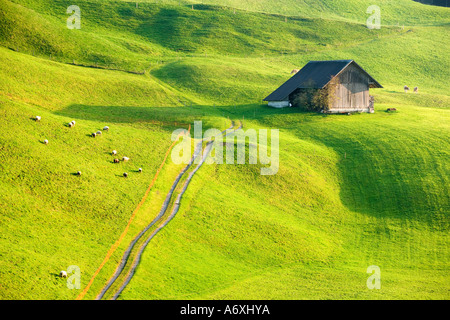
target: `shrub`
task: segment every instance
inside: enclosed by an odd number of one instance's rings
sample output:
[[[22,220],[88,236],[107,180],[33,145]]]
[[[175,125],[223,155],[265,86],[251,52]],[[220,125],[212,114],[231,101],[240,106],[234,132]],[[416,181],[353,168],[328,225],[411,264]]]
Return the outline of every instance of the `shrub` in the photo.
[[[336,98],[335,96],[337,81],[334,77],[325,88],[320,89],[314,88],[315,86],[313,82],[306,83],[308,88],[303,88],[296,91],[292,96],[291,100],[294,107],[298,107],[305,111],[311,111],[315,112],[322,111],[328,111],[331,105]]]

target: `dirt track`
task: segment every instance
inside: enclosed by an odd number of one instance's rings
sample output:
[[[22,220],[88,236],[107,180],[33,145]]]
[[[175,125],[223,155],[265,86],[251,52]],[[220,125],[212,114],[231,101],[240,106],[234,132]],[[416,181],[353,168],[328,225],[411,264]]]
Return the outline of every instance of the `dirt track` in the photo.
[[[96,298],[96,300],[102,299],[110,288],[116,282],[120,275],[124,273],[127,263],[132,252],[138,250],[129,270],[124,279],[123,282],[114,294],[111,300],[115,300],[118,297],[128,284],[133,276],[141,258],[142,253],[148,244],[155,235],[170,222],[177,213],[180,205],[181,199],[194,175],[200,168],[209,154],[211,150],[213,142],[209,141],[205,147],[202,159],[195,168],[189,175],[184,184],[173,205],[173,209],[168,217],[164,218],[175,190],[178,184],[187,171],[192,167],[192,165],[201,153],[203,139],[196,146],[192,157],[189,163],[178,175],[165,199],[158,216],[154,219],[135,237],[126,250],[113,276],[108,282]],[[158,227],[150,234],[142,245],[137,250],[135,248],[136,243],[146,234],[149,229],[157,223],[159,223]],[[234,126],[235,126],[233,121],[231,127],[222,132],[225,136],[229,134]],[[241,125],[235,130],[242,128],[242,123]]]

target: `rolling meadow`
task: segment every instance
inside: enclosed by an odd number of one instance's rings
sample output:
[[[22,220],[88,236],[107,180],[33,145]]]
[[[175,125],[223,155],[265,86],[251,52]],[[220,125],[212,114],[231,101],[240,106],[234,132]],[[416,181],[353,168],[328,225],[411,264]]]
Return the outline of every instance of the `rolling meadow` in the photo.
[[[75,299],[89,285],[82,299],[94,299],[113,274],[128,244],[157,214],[181,166],[167,156],[173,131],[202,121],[204,131],[213,127],[224,131],[233,121],[242,123],[244,129],[279,129],[279,171],[275,176],[260,176],[261,164],[205,165],[197,172],[182,199],[178,214],[147,246],[134,276],[118,299],[273,299],[290,300],[313,299],[448,299],[450,295],[449,215],[450,137],[450,99],[448,87],[450,76],[450,9],[425,5],[409,0],[370,2],[381,7],[381,29],[367,29],[366,0],[311,1],[165,0],[150,1],[46,0],[0,0],[0,299]],[[271,109],[262,100],[291,76],[291,71],[313,60],[353,59],[385,87],[370,90],[375,99],[375,114],[332,115],[302,112],[295,108]],[[81,269],[81,289],[69,290],[58,274],[72,264]],[[66,8],[74,3],[81,8],[81,29],[68,29]],[[381,290],[369,290],[366,284],[369,265],[381,267]],[[113,164],[112,149],[131,161]],[[107,125],[111,129],[95,139],[90,135]],[[403,86],[419,87],[419,93],[404,93]],[[139,210],[135,210],[148,190],[148,195]],[[66,125],[73,119],[77,125],[71,129]],[[147,189],[158,172],[153,188]],[[387,108],[397,108],[395,113],[386,112]]]

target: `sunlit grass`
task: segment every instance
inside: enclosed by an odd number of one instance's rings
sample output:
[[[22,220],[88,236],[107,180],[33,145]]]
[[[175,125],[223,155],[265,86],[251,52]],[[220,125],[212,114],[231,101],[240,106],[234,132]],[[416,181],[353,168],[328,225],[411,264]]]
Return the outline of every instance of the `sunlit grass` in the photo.
[[[28,0],[0,1],[0,201],[1,236],[0,253],[0,299],[74,299],[81,290],[68,290],[65,281],[56,275],[71,264],[81,267],[83,289],[123,230],[158,169],[171,142],[172,131],[202,119],[204,128],[228,129],[231,120],[243,121],[245,128],[280,129],[280,169],[276,176],[260,176],[260,165],[204,165],[191,182],[176,218],[148,245],[136,274],[120,299],[411,299],[448,299],[449,118],[448,9],[429,7],[410,1],[378,1],[383,11],[383,29],[365,29],[365,1],[282,1],[275,7],[271,1],[226,1],[217,6],[190,6],[192,2],[164,1],[118,2],[82,1],[82,30],[66,29],[66,1]],[[376,113],[347,116],[301,113],[294,109],[275,110],[261,104],[262,99],[290,77],[291,70],[318,59],[354,59],[385,87],[371,92],[376,98]],[[98,275],[86,297],[93,300],[111,275],[129,242],[157,214],[172,181],[182,167],[172,164],[170,156],[156,183],[117,250]],[[366,288],[367,266],[375,264],[382,269],[382,291],[371,291]],[[113,164],[112,149],[132,159],[127,163]],[[109,124],[110,131],[95,139],[88,135]],[[419,94],[402,92],[403,85],[420,86]],[[77,120],[74,129],[65,125],[72,120]],[[397,113],[384,112],[389,107],[396,107]],[[42,116],[42,122],[31,120],[36,115]],[[103,69],[69,65],[74,63]],[[215,0],[203,2],[218,5]]]

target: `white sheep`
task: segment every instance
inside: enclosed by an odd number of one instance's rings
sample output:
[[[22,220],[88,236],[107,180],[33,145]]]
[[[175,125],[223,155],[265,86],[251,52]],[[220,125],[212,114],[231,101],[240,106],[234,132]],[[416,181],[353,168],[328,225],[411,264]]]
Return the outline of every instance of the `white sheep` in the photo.
[[[419,89],[420,88],[416,87],[414,89],[414,93],[418,93]]]
[[[75,125],[71,122],[68,124],[69,128],[71,128]]]
[[[140,168],[137,170],[141,173],[142,172],[142,168]]]
[[[35,121],[40,121],[41,120],[41,116],[36,116],[35,119]]]
[[[122,159],[125,163],[126,162],[130,160],[129,158],[124,156]]]
[[[67,272],[65,271],[61,271],[59,275],[60,277],[67,278]]]
[[[103,129],[104,131],[108,131],[109,129],[108,125],[107,127],[106,125]]]
[[[81,171],[77,171],[77,175],[80,176],[81,176]]]
[[[94,137],[95,138],[97,134],[96,133],[92,133],[92,137]]]
[[[411,89],[409,87],[405,85],[404,88],[405,93],[406,93]]]
[[[116,155],[117,153],[116,149],[115,151],[114,149],[112,152],[112,155]]]
[[[97,135],[101,135],[102,133],[102,131],[97,131],[96,133]]]
[[[46,138],[44,141],[44,145],[45,143],[47,145],[49,142]]]
[[[128,176],[128,174],[126,172],[122,175],[127,178]]]

